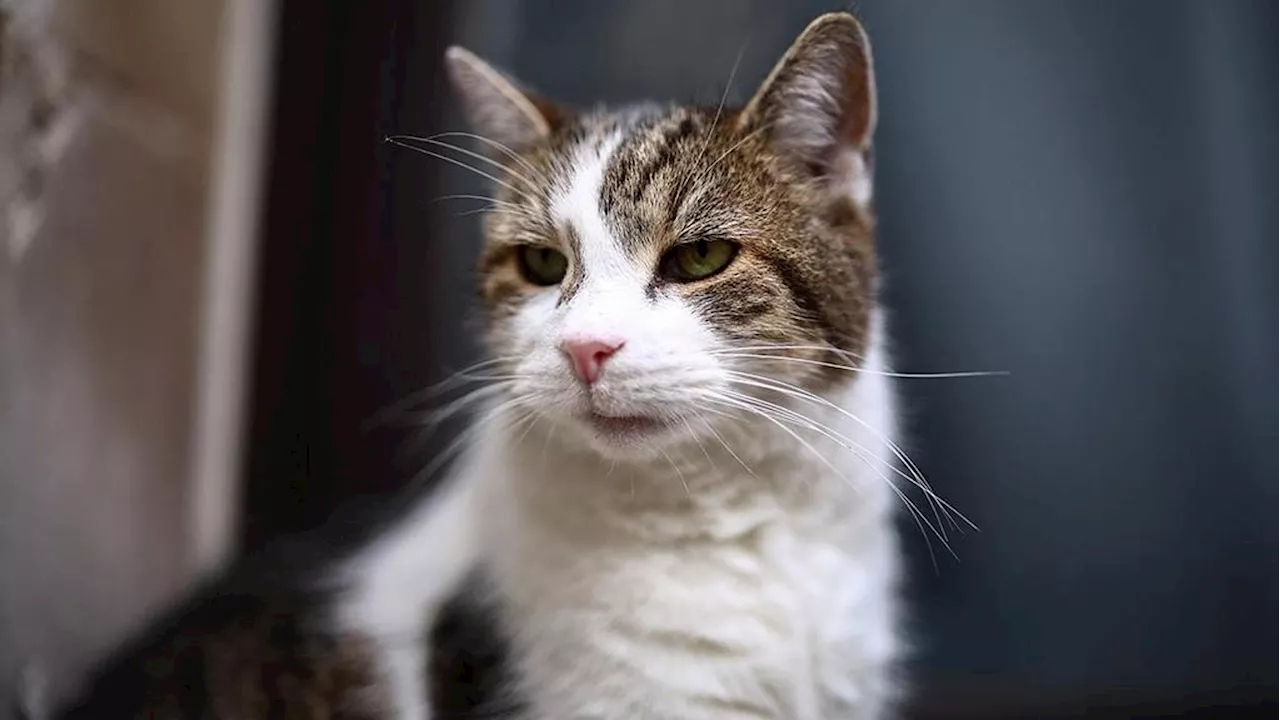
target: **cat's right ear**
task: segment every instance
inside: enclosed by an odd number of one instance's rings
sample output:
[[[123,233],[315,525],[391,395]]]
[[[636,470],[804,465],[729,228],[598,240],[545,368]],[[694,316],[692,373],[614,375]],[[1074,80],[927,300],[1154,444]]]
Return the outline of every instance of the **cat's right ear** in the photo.
[[[518,84],[466,49],[454,45],[445,52],[446,68],[452,85],[462,101],[466,115],[476,133],[490,140],[507,146],[512,149],[521,149],[545,140],[563,119],[563,113],[552,103],[520,88]]]

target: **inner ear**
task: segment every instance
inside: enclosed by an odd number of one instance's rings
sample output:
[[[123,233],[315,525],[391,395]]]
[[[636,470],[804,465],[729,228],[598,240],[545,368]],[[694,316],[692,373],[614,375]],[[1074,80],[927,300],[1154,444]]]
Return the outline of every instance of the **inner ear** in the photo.
[[[553,103],[523,88],[514,80],[508,77],[466,49],[455,46],[447,50],[445,56],[447,71],[452,85],[461,100],[469,122],[476,133],[491,141],[503,145],[512,150],[520,150],[546,140],[564,120],[567,113]]]
[[[799,36],[774,68],[740,115],[739,125],[746,130],[759,128],[766,132],[776,152],[793,159],[818,175],[834,173],[861,172],[866,169],[876,120],[875,84],[869,40],[857,20],[848,13],[832,13],[817,18]]]

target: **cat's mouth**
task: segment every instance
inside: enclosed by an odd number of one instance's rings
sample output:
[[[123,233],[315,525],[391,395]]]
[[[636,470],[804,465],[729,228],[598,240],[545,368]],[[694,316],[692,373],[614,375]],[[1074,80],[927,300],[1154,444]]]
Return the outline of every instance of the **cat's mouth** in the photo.
[[[670,423],[665,419],[660,417],[637,415],[626,415],[618,416],[605,414],[592,410],[585,414],[585,421],[600,435],[616,440],[635,440],[654,434],[667,428]]]

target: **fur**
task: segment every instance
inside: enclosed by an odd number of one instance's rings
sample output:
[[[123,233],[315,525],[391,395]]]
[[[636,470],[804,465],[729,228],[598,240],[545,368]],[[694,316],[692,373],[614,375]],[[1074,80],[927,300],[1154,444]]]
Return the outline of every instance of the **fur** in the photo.
[[[485,581],[501,633],[510,640],[512,687],[521,718],[882,718],[894,695],[898,555],[892,525],[895,416],[881,314],[876,308],[869,163],[875,108],[869,44],[853,17],[834,13],[811,24],[743,109],[643,106],[578,114],[536,97],[464,50],[449,51],[451,75],[501,177],[487,222],[478,280],[496,389],[477,418],[474,439],[442,499],[353,564],[356,591],[344,615],[353,629],[379,639],[422,635],[467,561]],[[430,660],[422,647],[386,641],[380,657],[384,676],[394,684],[401,718],[424,718],[430,702],[416,679]],[[732,242],[738,253],[722,272],[693,282],[673,282],[656,269],[675,245],[707,238]],[[560,347],[579,339],[617,347],[599,381],[586,387],[571,372]],[[550,286],[529,281],[518,264],[520,246],[552,248],[568,259],[563,280]],[[592,419],[601,415],[650,421],[644,432],[609,432]]]

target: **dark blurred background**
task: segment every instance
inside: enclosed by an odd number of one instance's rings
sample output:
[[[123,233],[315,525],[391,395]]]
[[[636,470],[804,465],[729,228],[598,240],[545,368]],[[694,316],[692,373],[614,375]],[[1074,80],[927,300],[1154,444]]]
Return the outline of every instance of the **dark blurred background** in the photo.
[[[880,101],[877,158],[879,240],[898,369],[905,371],[1008,370],[1008,378],[902,381],[911,453],[940,494],[980,526],[933,562],[917,529],[906,522],[916,718],[1227,716],[1276,713],[1277,549],[1277,236],[1277,4],[1273,1],[864,0],[855,4],[874,44]],[[469,324],[478,203],[437,200],[445,194],[486,192],[483,182],[458,169],[382,141],[387,136],[464,129],[440,72],[446,45],[464,44],[548,95],[579,105],[665,97],[715,104],[728,83],[730,100],[743,101],[810,18],[839,6],[814,0],[562,0],[547,2],[372,0],[356,3],[283,0],[275,33],[274,89],[267,144],[242,502],[241,552],[250,553],[277,538],[324,525],[342,508],[384,505],[448,439],[443,435],[419,444],[409,428],[364,428],[377,410],[473,361],[478,351]]]

